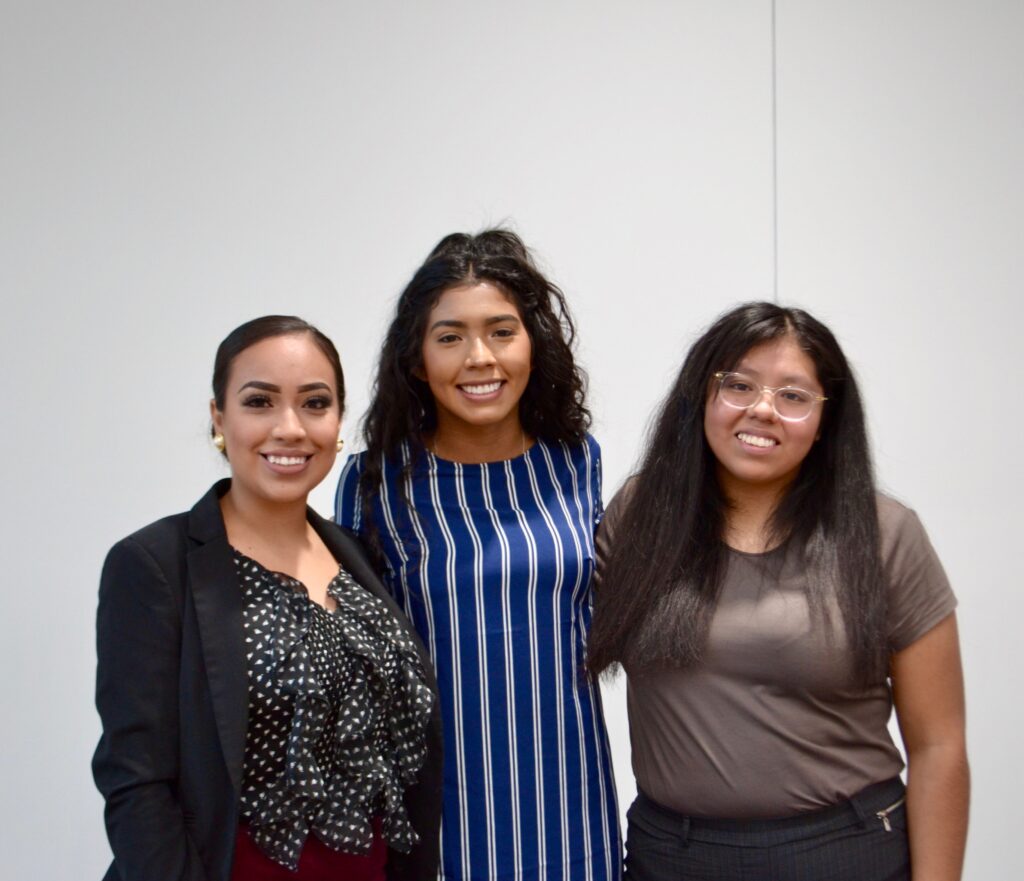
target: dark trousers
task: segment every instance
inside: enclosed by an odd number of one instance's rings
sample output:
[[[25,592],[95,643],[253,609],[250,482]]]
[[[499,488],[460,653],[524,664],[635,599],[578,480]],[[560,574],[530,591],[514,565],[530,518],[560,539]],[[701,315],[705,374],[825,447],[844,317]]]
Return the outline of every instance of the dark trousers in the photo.
[[[905,790],[899,778],[870,786],[841,804],[783,819],[741,821],[687,817],[659,805],[641,793],[627,812],[625,881],[910,881],[910,868],[905,807],[901,803]]]

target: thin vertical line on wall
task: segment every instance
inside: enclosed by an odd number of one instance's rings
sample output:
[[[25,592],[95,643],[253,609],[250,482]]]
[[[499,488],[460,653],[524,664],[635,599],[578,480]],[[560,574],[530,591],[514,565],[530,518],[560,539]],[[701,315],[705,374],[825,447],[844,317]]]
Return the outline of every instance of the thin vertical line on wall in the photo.
[[[774,302],[779,303],[779,246],[778,223],[778,190],[777,83],[776,24],[776,0],[771,0],[771,158],[772,180],[772,252],[773,268],[772,293]]]

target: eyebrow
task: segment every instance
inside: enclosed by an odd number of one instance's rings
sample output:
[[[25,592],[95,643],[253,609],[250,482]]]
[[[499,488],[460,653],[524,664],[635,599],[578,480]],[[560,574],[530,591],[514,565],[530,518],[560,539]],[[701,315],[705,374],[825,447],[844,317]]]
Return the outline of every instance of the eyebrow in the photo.
[[[484,326],[507,322],[521,323],[519,316],[512,314],[504,314],[500,315],[492,316],[484,320]],[[467,323],[462,321],[451,319],[446,319],[435,322],[428,330],[432,331],[440,327],[444,327],[463,328],[467,327]]]
[[[257,380],[251,380],[242,385],[238,390],[239,393],[247,388],[253,388],[259,390],[275,393],[280,393],[281,389],[279,385]],[[300,385],[297,390],[300,393],[316,390],[324,390],[331,391],[331,387],[327,383],[320,381]]]

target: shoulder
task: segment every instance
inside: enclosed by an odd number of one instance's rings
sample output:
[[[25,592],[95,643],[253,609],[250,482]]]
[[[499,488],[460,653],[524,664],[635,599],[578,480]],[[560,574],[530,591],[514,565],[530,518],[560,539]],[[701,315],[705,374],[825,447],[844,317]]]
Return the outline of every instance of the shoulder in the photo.
[[[380,458],[372,458],[369,450],[352,453],[342,466],[341,483],[351,480],[356,480],[364,474],[371,462],[379,461],[382,480],[387,480],[404,471],[410,464],[416,469],[422,470],[428,467],[428,461],[421,445],[415,445],[407,439],[392,453]]]
[[[353,523],[357,515],[354,509],[358,507],[359,487],[364,468],[366,456],[366,452],[360,452],[349,456],[342,469],[335,492],[335,519],[340,523]]]
[[[172,560],[183,557],[187,553],[188,541],[188,512],[183,512],[162,518],[139,529],[114,544],[107,556],[107,560],[136,558],[143,564],[150,562],[162,569]]]
[[[881,491],[876,491],[875,495],[880,524],[884,530],[895,528],[909,517],[914,516],[913,510],[903,503]]]
[[[364,468],[365,463],[369,452],[364,450],[359,452],[353,453],[349,455],[343,467],[343,473],[353,470],[360,473]]]
[[[187,558],[191,545],[187,530],[188,514],[182,513],[163,518],[132,533],[114,544],[107,554],[103,564],[100,580],[97,626],[103,633],[108,628],[139,628],[147,626],[145,622],[156,620],[170,620],[180,616],[182,592],[187,580]]]
[[[616,492],[606,507],[604,518],[602,522],[602,529],[609,534],[620,521],[630,502],[636,488],[636,475],[630,475]]]
[[[197,502],[190,510],[164,517],[137,530],[114,545],[108,556],[108,561],[112,559],[136,558],[147,560],[163,569],[182,563],[190,550],[197,544],[224,536],[224,526],[218,500],[230,486],[229,479],[216,482]]]
[[[637,474],[632,474],[626,478],[624,482],[615,493],[608,506],[607,512],[607,516],[613,514],[613,509],[617,516],[621,516],[621,512],[628,506],[636,490],[637,482]]]
[[[575,441],[537,439],[537,444],[552,453],[558,453],[568,459],[574,464],[581,464],[591,468],[600,466],[601,451],[600,446],[595,438],[587,432],[581,440]]]
[[[909,544],[917,544],[928,541],[926,531],[917,514],[912,508],[892,497],[879,491],[876,495],[881,551],[884,560],[900,548]]]
[[[356,484],[364,471],[367,457],[367,452],[363,451],[350,455],[343,465],[339,481],[339,488],[346,487],[350,484]]]

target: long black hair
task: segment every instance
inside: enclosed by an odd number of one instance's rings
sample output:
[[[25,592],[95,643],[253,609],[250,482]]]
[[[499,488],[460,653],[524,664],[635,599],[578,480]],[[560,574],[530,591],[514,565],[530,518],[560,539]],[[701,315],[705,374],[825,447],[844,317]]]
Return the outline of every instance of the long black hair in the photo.
[[[809,600],[813,609],[827,615],[827,599],[834,590],[858,679],[863,684],[877,682],[887,674],[885,585],[880,558],[877,504],[863,409],[853,372],[830,329],[803,310],[759,302],[742,305],[721,316],[692,347],[655,420],[637,473],[632,479],[607,559],[602,564],[601,583],[588,645],[588,667],[595,675],[621,664],[634,669],[662,663],[684,668],[699,663],[719,593],[727,549],[723,539],[729,503],[718,482],[715,459],[704,434],[704,413],[716,371],[733,370],[752,346],[790,336],[813,361],[825,397],[819,436],[774,511],[768,528],[772,537],[802,551],[809,573]]]
[[[549,442],[581,443],[592,419],[585,403],[586,376],[573,357],[575,328],[562,291],[540,272],[523,241],[509,229],[493,228],[476,234],[452,233],[441,239],[401,293],[380,356],[370,407],[362,423],[367,450],[359,485],[371,549],[379,555],[380,550],[369,509],[381,486],[384,461],[397,456],[403,443],[410,443],[412,455],[405,467],[407,474],[423,453],[422,438],[437,426],[436,405],[428,384],[416,375],[422,365],[422,348],[430,312],[447,289],[489,281],[516,305],[532,345],[533,369],[519,404],[519,418],[526,433]]]

